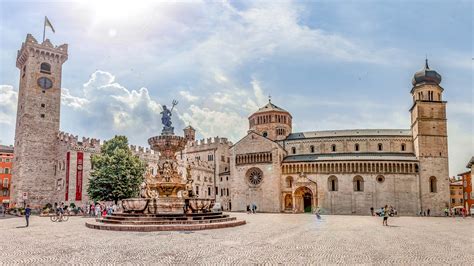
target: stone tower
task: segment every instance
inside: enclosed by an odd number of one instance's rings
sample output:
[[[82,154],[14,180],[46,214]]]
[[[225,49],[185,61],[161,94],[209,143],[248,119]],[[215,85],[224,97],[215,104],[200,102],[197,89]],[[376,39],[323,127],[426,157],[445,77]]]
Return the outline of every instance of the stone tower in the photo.
[[[59,132],[60,118],[61,83],[62,65],[68,59],[67,44],[54,47],[48,39],[40,43],[29,33],[17,54],[16,66],[20,69],[20,77],[16,124],[13,175],[12,200],[21,207],[25,202],[35,208],[52,201],[56,184],[56,178],[55,159],[58,147],[57,136]],[[27,199],[23,200],[25,194]]]
[[[448,146],[447,137],[446,102],[442,100],[443,88],[439,85],[441,81],[441,75],[428,67],[428,60],[426,60],[425,67],[421,70],[415,73],[412,81],[413,87],[411,91],[413,98],[413,105],[410,110],[411,114],[411,128],[413,136],[415,154],[418,158],[420,163],[419,168],[419,180],[420,208],[424,211],[430,209],[432,214],[437,215],[441,215],[444,208],[448,206],[450,197],[449,192]]]
[[[273,104],[269,98],[269,102],[264,106],[254,113],[249,117],[249,129],[273,141],[277,140],[281,140],[285,139],[288,135],[292,133],[292,118],[291,114],[287,111]]]
[[[184,133],[184,137],[186,138],[188,142],[190,141],[194,141],[195,139],[195,129],[189,125],[190,126],[188,126],[183,129]]]

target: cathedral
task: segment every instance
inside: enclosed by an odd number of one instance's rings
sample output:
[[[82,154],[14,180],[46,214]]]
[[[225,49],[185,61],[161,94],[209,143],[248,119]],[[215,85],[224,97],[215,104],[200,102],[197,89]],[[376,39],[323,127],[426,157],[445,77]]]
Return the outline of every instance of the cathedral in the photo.
[[[411,123],[406,129],[365,129],[292,132],[292,113],[270,102],[249,116],[249,129],[247,134],[234,144],[224,138],[209,138],[205,140],[195,140],[195,131],[190,125],[183,130],[188,141],[185,150],[177,155],[182,173],[187,165],[191,166],[196,195],[201,198],[210,198],[221,204],[224,210],[245,212],[247,205],[256,204],[257,211],[295,213],[310,212],[319,206],[327,214],[370,214],[370,209],[390,205],[396,208],[401,215],[414,215],[429,208],[434,215],[441,215],[442,210],[449,205],[449,193],[446,103],[442,98],[441,76],[434,70],[430,69],[427,61],[424,67],[414,74],[411,86],[412,105],[410,109]],[[74,202],[77,206],[89,200],[86,190],[92,167],[90,161],[91,155],[100,152],[101,141],[93,138],[82,138],[59,131],[62,65],[68,58],[68,45],[53,46],[49,40],[40,43],[29,33],[18,54],[16,64],[20,71],[19,93],[16,125],[12,187],[12,199],[17,205],[26,202],[38,207],[56,201]],[[155,165],[159,157],[147,148],[131,146],[131,150],[150,165]]]

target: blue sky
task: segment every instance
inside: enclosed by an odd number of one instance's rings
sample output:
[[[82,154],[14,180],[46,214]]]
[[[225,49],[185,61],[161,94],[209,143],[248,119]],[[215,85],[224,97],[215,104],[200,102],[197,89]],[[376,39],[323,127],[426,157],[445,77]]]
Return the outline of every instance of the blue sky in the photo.
[[[292,112],[295,131],[366,128],[410,128],[409,109],[412,103],[410,92],[412,75],[423,66],[427,54],[431,67],[443,75],[444,99],[448,101],[448,126],[451,176],[461,172],[474,152],[473,134],[472,37],[472,1],[246,1],[190,1],[175,3],[140,1],[39,1],[35,2],[13,1],[0,1],[0,93],[0,144],[12,144],[13,140],[19,73],[15,66],[16,52],[29,32],[41,41],[43,18],[47,14],[57,33],[48,32],[47,37],[56,45],[69,43],[69,59],[63,67],[61,129],[82,136],[106,139],[116,134],[128,135],[131,143],[145,145],[147,138],[160,132],[160,104],[169,104],[175,98],[180,101],[173,119],[177,133],[188,123],[196,128],[200,137],[223,136],[237,142],[246,132],[248,115],[267,102],[268,95],[272,95],[272,102]]]

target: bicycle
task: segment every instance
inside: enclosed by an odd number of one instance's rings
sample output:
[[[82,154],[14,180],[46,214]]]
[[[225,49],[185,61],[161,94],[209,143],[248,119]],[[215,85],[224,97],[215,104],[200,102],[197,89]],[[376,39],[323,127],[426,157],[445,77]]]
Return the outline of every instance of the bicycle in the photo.
[[[62,214],[62,215],[58,212],[57,211],[54,215],[50,216],[51,221],[54,222],[60,222],[64,221],[64,222],[68,221],[69,217],[68,215],[64,215],[67,213]]]

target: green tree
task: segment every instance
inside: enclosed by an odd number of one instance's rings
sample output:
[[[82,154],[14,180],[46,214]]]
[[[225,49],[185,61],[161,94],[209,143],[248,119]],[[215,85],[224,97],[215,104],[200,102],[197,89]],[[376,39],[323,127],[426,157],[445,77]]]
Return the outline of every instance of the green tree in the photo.
[[[115,136],[114,138],[105,142],[101,149],[101,153],[92,156],[92,160],[93,169],[91,172],[91,177],[87,191],[90,198],[96,201],[102,200],[115,201],[127,198],[136,197],[139,195],[139,186],[143,180],[146,168],[145,163],[136,156],[132,154],[131,150],[129,149],[127,137],[123,136]]]

